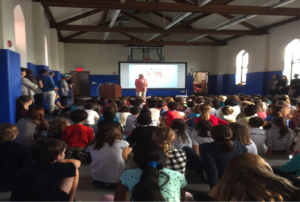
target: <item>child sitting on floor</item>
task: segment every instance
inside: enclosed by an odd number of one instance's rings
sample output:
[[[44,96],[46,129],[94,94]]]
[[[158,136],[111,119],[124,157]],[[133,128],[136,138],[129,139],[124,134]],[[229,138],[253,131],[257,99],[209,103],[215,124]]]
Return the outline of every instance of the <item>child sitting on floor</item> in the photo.
[[[16,122],[18,122],[22,117],[23,119],[28,112],[29,108],[29,107],[33,102],[33,101],[31,97],[26,95],[23,95],[19,97],[17,101],[16,116]]]
[[[79,178],[79,174],[78,169],[81,163],[77,160],[64,160],[65,152],[67,146],[63,141],[55,139],[41,139],[33,144],[31,148],[35,163],[28,164],[21,169],[17,174],[13,183],[11,198],[11,201],[74,201]]]
[[[48,137],[58,139],[60,139],[61,141],[62,137],[63,131],[65,127],[70,126],[70,124],[68,120],[64,118],[56,118],[50,122],[49,125]]]
[[[70,117],[73,123],[72,125],[66,127],[63,132],[62,139],[63,141],[67,143],[69,149],[77,151],[84,151],[87,145],[93,140],[94,136],[94,132],[92,128],[83,125],[83,123],[88,117],[88,113],[84,110],[77,110],[73,112],[71,112]]]
[[[123,140],[123,129],[120,125],[112,124],[110,125],[104,125],[100,127],[96,135],[95,140],[87,147],[86,151],[91,153],[92,161],[92,165],[91,163],[92,171],[92,175],[94,179],[93,185],[98,188],[116,188],[119,182],[119,178],[122,173],[125,169],[125,162],[127,159],[128,155],[132,150],[127,142]]]
[[[26,148],[19,144],[12,141],[16,138],[19,132],[17,127],[12,124],[6,123],[4,124],[0,124],[0,160],[1,164],[0,169],[0,192],[11,191],[12,187],[12,181],[14,176],[25,164],[33,162],[33,158],[30,151]]]
[[[98,121],[99,117],[98,113],[95,110],[94,112],[95,104],[92,102],[87,102],[85,105],[85,110],[88,114],[88,118],[85,120],[83,124],[86,126],[91,127]]]
[[[264,125],[264,121],[262,118],[258,117],[253,117],[249,119],[249,123],[250,127],[249,130],[251,138],[251,139],[255,144],[257,147],[258,154],[264,154],[267,152],[268,148],[266,144],[267,135],[265,130],[259,128]]]
[[[128,115],[126,120],[125,131],[126,132],[132,132],[135,127],[136,129],[136,120],[140,112],[140,108],[136,107],[132,107],[130,110],[131,115]]]
[[[174,119],[171,123],[171,124],[170,128],[175,131],[176,140],[173,143],[174,147],[178,149],[181,149],[186,146],[192,148],[192,141],[190,136],[190,132],[191,131],[187,130],[186,122],[182,119]]]

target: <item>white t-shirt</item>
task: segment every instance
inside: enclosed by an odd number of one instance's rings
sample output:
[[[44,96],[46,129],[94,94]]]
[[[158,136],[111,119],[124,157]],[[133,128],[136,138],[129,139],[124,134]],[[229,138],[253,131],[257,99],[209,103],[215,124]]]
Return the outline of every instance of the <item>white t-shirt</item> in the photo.
[[[94,124],[95,122],[95,118],[99,118],[99,117],[98,113],[92,110],[85,110],[88,114],[88,118],[85,120],[83,124]]]
[[[126,120],[125,131],[126,132],[132,132],[133,129],[136,128],[136,123],[137,115],[128,115]]]
[[[117,112],[116,115],[118,117],[119,123],[123,126],[125,126],[126,125],[126,121],[127,117],[131,114],[128,112]]]
[[[108,143],[105,143],[103,147],[102,148],[98,150],[94,150],[92,146],[88,146],[86,150],[88,152],[90,152],[92,160],[91,166],[92,168],[92,175],[94,179],[102,182],[113,183],[118,183],[120,177],[122,173],[125,169],[125,162],[122,156],[122,151],[130,145],[125,141],[121,140],[116,140],[114,144],[113,144],[111,148]]]
[[[195,130],[194,129],[191,133],[192,143],[192,145],[200,145],[204,143],[214,142],[212,141],[214,140],[210,137],[204,137],[198,136],[198,132]]]
[[[245,147],[248,149],[248,153],[251,153],[258,154],[257,148],[254,142],[251,140],[251,144]]]
[[[258,154],[265,154],[267,152],[268,148],[266,144],[267,135],[265,130],[257,128],[250,128],[249,130],[251,137],[251,139],[255,144],[257,148]]]
[[[181,149],[186,146],[192,148],[192,140],[190,136],[190,132],[187,130],[186,129],[185,133],[188,138],[188,142],[183,143],[183,141],[181,137],[178,137],[176,130],[175,131],[176,139],[173,143],[174,147],[178,149]]]
[[[293,135],[293,131],[290,129],[289,129],[287,134],[283,138],[279,139],[280,138],[279,129],[271,129],[267,131],[267,146],[273,148],[273,150],[286,150],[287,146],[292,146]]]
[[[153,108],[148,109],[151,111],[151,118],[157,120],[155,121],[159,122],[160,112],[160,110]]]
[[[240,106],[227,106],[230,107],[234,110],[232,114],[230,114],[236,118],[241,111],[240,108]],[[218,116],[216,117],[219,117],[223,114],[221,108],[222,110],[222,106],[218,111],[216,115]]]
[[[211,108],[210,113],[211,115],[216,116],[217,113],[215,108]]]

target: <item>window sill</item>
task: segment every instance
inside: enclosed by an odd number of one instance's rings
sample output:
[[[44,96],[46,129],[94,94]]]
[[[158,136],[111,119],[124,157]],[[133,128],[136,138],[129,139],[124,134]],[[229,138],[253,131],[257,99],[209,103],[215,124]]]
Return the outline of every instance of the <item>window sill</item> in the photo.
[[[241,87],[245,87],[246,86],[246,82],[245,84],[237,84],[234,86]]]

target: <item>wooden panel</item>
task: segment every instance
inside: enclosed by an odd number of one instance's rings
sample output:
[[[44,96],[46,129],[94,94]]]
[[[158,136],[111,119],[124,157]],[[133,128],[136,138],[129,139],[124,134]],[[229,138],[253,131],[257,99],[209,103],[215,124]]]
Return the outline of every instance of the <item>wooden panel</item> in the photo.
[[[122,93],[121,86],[114,84],[112,85],[100,85],[99,91],[100,97],[111,98],[116,99],[118,97],[122,97]]]

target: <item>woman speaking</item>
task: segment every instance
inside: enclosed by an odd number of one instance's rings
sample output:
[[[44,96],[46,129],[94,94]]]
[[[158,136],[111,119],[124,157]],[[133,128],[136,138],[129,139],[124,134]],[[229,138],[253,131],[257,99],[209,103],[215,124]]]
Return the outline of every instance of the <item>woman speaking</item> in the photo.
[[[141,97],[146,98],[146,95],[148,84],[146,79],[144,79],[144,75],[143,74],[139,74],[139,79],[137,79],[135,80],[136,92],[136,96],[140,96]]]

